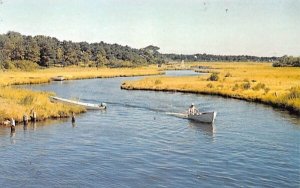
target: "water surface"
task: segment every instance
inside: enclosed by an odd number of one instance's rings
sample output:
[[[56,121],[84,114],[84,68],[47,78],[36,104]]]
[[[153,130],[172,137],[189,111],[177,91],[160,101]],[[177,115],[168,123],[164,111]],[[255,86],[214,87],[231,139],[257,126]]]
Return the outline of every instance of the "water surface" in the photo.
[[[120,85],[123,81],[136,78],[111,78],[55,82],[40,85],[22,86],[36,90],[55,91],[58,96],[68,98],[79,98],[83,101],[94,103],[106,102],[108,106],[107,111],[93,111],[77,116],[77,123],[72,125],[70,119],[43,122],[36,124],[31,124],[26,127],[18,126],[15,133],[11,134],[9,128],[0,128],[0,154],[1,158],[0,167],[0,187],[155,187],[215,187],[219,186],[254,187],[299,187],[300,181],[300,152],[299,148],[300,128],[300,118],[283,111],[267,106],[233,99],[184,93],[144,91],[132,91],[120,90]],[[205,125],[168,115],[165,112],[180,112],[186,109],[193,102],[202,110],[214,110],[218,112],[217,118],[214,126]],[[167,75],[176,75],[176,72],[168,72]],[[185,75],[194,74],[191,72],[179,73]]]

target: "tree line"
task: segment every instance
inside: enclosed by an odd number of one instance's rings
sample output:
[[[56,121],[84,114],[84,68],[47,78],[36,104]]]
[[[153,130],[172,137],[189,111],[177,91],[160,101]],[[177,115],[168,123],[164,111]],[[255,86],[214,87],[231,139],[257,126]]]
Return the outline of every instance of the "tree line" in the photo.
[[[273,62],[278,60],[278,57],[261,57],[245,55],[219,55],[205,54],[206,53],[202,54],[185,55],[181,54],[164,54],[164,58],[167,60],[179,61],[183,60],[188,61],[208,61],[206,62],[214,61],[237,62],[253,61],[260,62]]]
[[[154,64],[162,64],[171,61],[222,61],[233,61],[242,62],[246,61],[273,62],[273,66],[299,66],[299,57],[284,56],[280,58],[278,57],[262,57],[243,55],[238,55],[234,56],[230,55],[194,54],[193,55],[175,54],[163,54],[158,52],[159,47],[151,45],[144,48],[138,49],[132,48],[128,46],[124,46],[117,44],[110,44],[103,42],[94,43],[66,41],[66,40],[61,41],[54,37],[44,36],[43,35],[31,36],[22,35],[17,32],[10,31],[10,32],[0,35],[0,69],[3,68],[7,69],[15,67],[19,68],[34,67],[38,66],[45,67],[50,67],[57,66],[61,67],[73,65],[81,66],[108,67],[133,67]]]
[[[32,37],[33,36],[26,36],[16,32],[7,32],[9,33],[0,35],[0,67],[8,67],[14,62],[33,62],[43,67],[76,65],[87,66],[95,66],[100,67],[104,66],[109,67],[129,67],[145,65],[164,62],[162,56],[156,51],[159,49],[153,51],[147,48],[139,49],[135,49],[128,46],[123,46],[116,44],[109,44],[102,42],[96,43],[61,41],[53,37],[44,36],[40,35]]]

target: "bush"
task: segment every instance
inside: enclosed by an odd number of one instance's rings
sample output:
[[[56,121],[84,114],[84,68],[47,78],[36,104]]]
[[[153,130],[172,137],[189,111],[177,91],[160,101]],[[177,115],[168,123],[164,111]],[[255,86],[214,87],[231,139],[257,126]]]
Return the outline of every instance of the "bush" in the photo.
[[[38,64],[35,63],[31,61],[23,60],[19,60],[17,61],[13,61],[13,62],[17,68],[25,71],[32,71],[38,68],[39,67]]]
[[[158,79],[156,80],[155,81],[155,85],[161,84],[162,82],[162,81]]]
[[[237,84],[236,83],[232,89],[232,91],[235,91],[239,89],[239,85]]]
[[[225,77],[232,77],[231,73],[227,72],[229,73],[226,73]]]
[[[206,86],[209,88],[213,88],[213,84],[212,83],[208,83]]]
[[[270,90],[270,88],[264,88],[265,93],[268,93]]]
[[[300,57],[286,56],[284,56],[280,58],[278,62],[274,62],[273,65],[273,67],[300,67]]]
[[[38,68],[39,67],[38,64],[35,63],[31,61],[23,60],[18,60],[14,61],[8,61],[4,62],[4,68],[10,70],[19,69],[25,71],[32,71]]]
[[[300,86],[296,87],[292,87],[286,97],[288,98],[286,99],[300,99]]]
[[[16,69],[15,65],[10,61],[5,61],[3,65],[4,68],[10,70]]]
[[[255,90],[253,91],[257,91],[261,89],[265,89],[265,84],[261,83],[259,83],[251,89]]]
[[[208,81],[218,81],[219,79],[219,77],[218,73],[212,73],[208,79]]]
[[[246,82],[242,84],[241,83],[241,88],[244,88],[242,89],[246,90],[250,89],[251,86],[250,82]]]

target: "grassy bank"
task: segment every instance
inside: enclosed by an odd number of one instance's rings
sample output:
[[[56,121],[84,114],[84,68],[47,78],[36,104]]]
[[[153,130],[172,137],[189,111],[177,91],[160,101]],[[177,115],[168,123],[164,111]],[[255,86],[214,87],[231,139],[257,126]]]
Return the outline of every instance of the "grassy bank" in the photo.
[[[95,68],[86,68],[70,67],[68,68],[53,68],[33,71],[29,72],[19,71],[12,71],[0,72],[0,86],[14,85],[27,84],[34,84],[45,83],[50,82],[52,77],[59,76],[64,76],[68,80],[80,79],[99,78],[121,77],[122,76],[132,76],[151,75],[160,74],[157,68],[152,67],[134,68],[112,68],[114,69],[106,68],[97,69]]]
[[[104,78],[124,76],[135,76],[146,75],[161,74],[156,68],[146,67],[144,68],[120,68],[112,69],[104,68],[100,69],[92,68],[53,68],[33,71],[29,72],[15,71],[0,71],[0,124],[3,124],[4,121],[13,117],[17,122],[21,121],[24,114],[28,115],[32,109],[36,111],[38,120],[43,120],[49,118],[69,117],[72,112],[79,113],[86,111],[83,108],[75,106],[51,103],[49,99],[49,95],[55,95],[54,93],[30,91],[31,90],[11,88],[11,85],[47,83],[51,81],[51,78],[59,75],[63,76],[67,79],[79,79],[100,78]]]
[[[203,71],[214,72],[205,75],[184,77],[158,77],[146,78],[136,81],[129,81],[122,84],[121,88],[126,89],[138,89],[164,91],[175,91],[197,93],[217,95],[245,100],[259,102],[286,109],[300,114],[300,68],[283,67],[279,68],[272,67],[271,63],[195,63],[187,65],[190,67],[205,67],[205,69],[198,71]]]

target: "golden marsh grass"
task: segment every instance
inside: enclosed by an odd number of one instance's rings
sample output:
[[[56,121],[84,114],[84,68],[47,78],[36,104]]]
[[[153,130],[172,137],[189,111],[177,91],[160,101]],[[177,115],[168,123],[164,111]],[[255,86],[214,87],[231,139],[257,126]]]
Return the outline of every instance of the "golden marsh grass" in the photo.
[[[218,81],[211,81],[210,74],[195,76],[173,77],[167,77],[161,76],[157,77],[145,78],[141,80],[124,82],[122,86],[123,89],[141,89],[148,90],[171,91],[176,91],[197,93],[218,95],[252,101],[260,102],[283,108],[300,113],[300,68],[292,67],[287,67],[275,68],[269,63],[251,63],[247,62],[243,63],[191,63],[186,65],[187,68],[201,66],[210,66],[209,72],[217,72]]]
[[[80,113],[85,111],[83,108],[76,106],[60,104],[60,103],[55,104],[50,102],[49,97],[51,95],[55,95],[54,93],[44,92],[39,92],[22,89],[12,88],[10,85],[47,83],[51,81],[51,78],[60,75],[65,77],[65,79],[77,79],[100,78],[104,78],[122,76],[135,76],[146,75],[161,74],[155,67],[133,68],[117,68],[113,69],[105,68],[98,69],[94,68],[84,68],[70,67],[68,68],[53,68],[34,71],[30,72],[12,71],[0,72],[0,125],[3,121],[13,117],[17,122],[21,121],[24,114],[28,115],[32,109],[36,111],[38,120],[41,120],[49,118],[53,118],[66,117],[70,116],[71,112]]]

